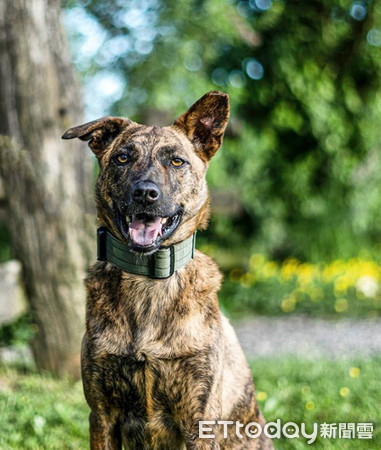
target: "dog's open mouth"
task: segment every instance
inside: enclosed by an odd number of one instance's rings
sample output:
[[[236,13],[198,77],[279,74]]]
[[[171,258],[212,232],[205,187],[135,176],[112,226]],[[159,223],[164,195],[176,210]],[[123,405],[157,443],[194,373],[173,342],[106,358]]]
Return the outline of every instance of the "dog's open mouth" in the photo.
[[[160,244],[164,240],[169,238],[178,226],[181,220],[182,212],[178,211],[177,213],[171,216],[156,216],[149,214],[143,213],[123,216],[118,213],[118,221],[122,233],[134,250],[146,252],[155,250]]]

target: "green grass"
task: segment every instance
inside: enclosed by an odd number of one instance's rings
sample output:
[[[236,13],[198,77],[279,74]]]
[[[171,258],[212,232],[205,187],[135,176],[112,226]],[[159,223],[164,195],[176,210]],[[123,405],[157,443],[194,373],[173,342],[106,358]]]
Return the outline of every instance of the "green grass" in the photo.
[[[353,440],[319,440],[311,446],[307,446],[305,437],[289,440],[284,439],[274,442],[277,449],[327,448],[337,449],[346,448],[350,449],[381,448],[380,424],[381,420],[381,394],[379,377],[381,366],[381,359],[376,359],[363,361],[334,361],[322,360],[309,362],[292,359],[279,359],[275,360],[259,359],[252,364],[260,406],[268,422],[280,418],[283,424],[288,421],[298,423],[305,422],[309,433],[312,423],[365,422],[373,422],[374,426],[373,440],[369,441]],[[57,380],[50,377],[20,371],[2,366],[0,372],[0,449],[88,449],[88,415],[89,411],[84,399],[80,382],[73,383],[67,380]],[[352,368],[352,375],[359,375],[354,378],[349,375]]]
[[[294,359],[278,359],[274,360],[258,359],[252,365],[260,407],[268,422],[281,419],[282,424],[290,421],[298,424],[305,423],[307,432],[312,432],[312,423],[348,423],[373,422],[374,430],[372,440],[325,439],[319,438],[311,445],[306,444],[307,439],[303,437],[296,439],[283,439],[275,442],[276,449],[302,449],[307,447],[334,449],[350,449],[381,448],[381,384],[380,379],[381,359],[358,361],[331,361],[327,360],[311,361],[302,361]]]
[[[88,409],[83,396],[81,382],[73,383],[67,380],[57,380],[47,375],[43,376],[33,373],[24,373],[3,367],[0,371],[0,430],[0,449],[28,449],[32,450],[49,449],[88,449]]]

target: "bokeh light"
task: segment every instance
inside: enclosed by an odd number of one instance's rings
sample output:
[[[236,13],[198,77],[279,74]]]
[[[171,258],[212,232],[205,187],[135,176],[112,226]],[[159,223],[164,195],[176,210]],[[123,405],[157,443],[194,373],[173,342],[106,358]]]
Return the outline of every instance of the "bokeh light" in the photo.
[[[365,4],[361,2],[354,2],[351,6],[350,10],[350,14],[352,18],[358,21],[363,21],[365,18],[367,14],[367,8]]]

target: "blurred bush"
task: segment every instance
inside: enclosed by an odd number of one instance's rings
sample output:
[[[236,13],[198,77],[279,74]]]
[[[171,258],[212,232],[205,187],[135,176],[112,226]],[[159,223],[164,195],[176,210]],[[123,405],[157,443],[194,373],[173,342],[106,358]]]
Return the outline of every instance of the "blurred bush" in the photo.
[[[32,317],[30,311],[29,313],[25,313],[11,323],[4,325],[0,326],[0,347],[5,346],[22,346],[30,344],[34,335],[35,335],[37,331],[37,327],[32,322]]]
[[[221,307],[231,314],[241,314],[247,312],[253,312],[269,315],[300,313],[323,317],[345,317],[349,316],[366,317],[375,317],[381,315],[381,292],[380,288],[381,274],[381,265],[370,258],[355,258],[348,260],[336,260],[331,263],[303,263],[295,258],[288,258],[282,263],[269,260],[262,254],[252,254],[247,270],[236,268],[231,270],[220,295]]]

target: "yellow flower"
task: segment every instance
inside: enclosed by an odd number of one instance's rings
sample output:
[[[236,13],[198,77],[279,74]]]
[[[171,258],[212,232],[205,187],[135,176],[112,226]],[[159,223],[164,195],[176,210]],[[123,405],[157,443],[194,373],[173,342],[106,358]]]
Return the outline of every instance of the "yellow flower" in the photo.
[[[354,284],[350,278],[346,275],[341,275],[340,277],[335,280],[334,287],[334,291],[335,295],[339,295],[343,293],[344,292],[346,292],[349,287],[354,285]]]
[[[281,304],[281,308],[283,312],[287,313],[293,311],[295,308],[296,300],[293,296],[289,296],[289,297],[284,298]]]
[[[355,378],[359,377],[361,370],[360,372],[360,368],[356,367],[352,367],[351,369],[350,367],[349,374],[351,378]]]
[[[346,270],[347,265],[345,261],[341,260],[336,260],[331,264],[334,271],[335,272],[339,274],[340,273]]]
[[[302,285],[308,285],[312,283],[314,276],[316,271],[312,265],[307,263],[304,263],[299,266],[297,274],[299,283]]]
[[[310,401],[306,403],[305,408],[310,411],[311,410],[315,407],[315,406],[314,402]]]
[[[341,275],[342,273],[346,271],[346,265],[345,261],[337,260],[332,263],[325,266],[323,270],[322,276],[324,281],[326,282],[330,282],[334,280],[337,276]]]
[[[344,298],[339,298],[341,299],[337,299],[334,306],[335,311],[339,313],[346,311],[348,308],[348,301]]]
[[[262,273],[265,278],[269,278],[274,276],[277,274],[278,270],[278,264],[275,262],[271,261],[264,264],[264,265],[262,269]]]
[[[372,278],[380,280],[380,267],[376,262],[372,261],[363,261],[360,266],[359,269],[359,277],[364,276],[372,277]]]
[[[255,282],[255,278],[253,274],[248,272],[248,273],[243,274],[240,279],[240,283],[242,287],[248,288],[249,287]]]
[[[323,281],[327,283],[331,281],[334,277],[334,275],[330,266],[325,266],[327,267],[324,267],[322,274]]]
[[[343,397],[349,396],[348,395],[350,391],[349,388],[345,387],[342,387],[339,392],[341,393],[339,394]]]
[[[252,254],[249,260],[249,265],[251,269],[256,270],[256,269],[264,264],[266,260],[265,256],[261,254],[257,253],[256,254]]]
[[[281,276],[286,280],[288,280],[292,278],[297,274],[297,270],[299,263],[298,259],[292,258],[288,258],[283,264],[281,270]]]
[[[260,401],[265,401],[267,398],[267,393],[263,391],[261,391],[257,393],[257,400]]]

